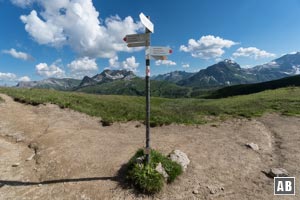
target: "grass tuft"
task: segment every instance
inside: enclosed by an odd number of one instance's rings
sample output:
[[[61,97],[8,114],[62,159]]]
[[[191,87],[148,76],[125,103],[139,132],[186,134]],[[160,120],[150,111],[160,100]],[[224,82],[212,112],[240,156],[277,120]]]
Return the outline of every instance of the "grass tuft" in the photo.
[[[163,155],[157,151],[151,149],[150,158],[150,163],[146,164],[144,159],[141,163],[136,162],[138,158],[145,158],[143,150],[139,149],[136,153],[130,160],[128,163],[126,179],[131,183],[139,190],[144,193],[148,193],[152,194],[158,192],[163,188],[164,182],[164,177],[155,170],[156,167],[160,162],[169,176],[166,182],[170,183],[174,181],[176,177],[182,173],[182,167],[177,163],[172,161],[167,157]]]

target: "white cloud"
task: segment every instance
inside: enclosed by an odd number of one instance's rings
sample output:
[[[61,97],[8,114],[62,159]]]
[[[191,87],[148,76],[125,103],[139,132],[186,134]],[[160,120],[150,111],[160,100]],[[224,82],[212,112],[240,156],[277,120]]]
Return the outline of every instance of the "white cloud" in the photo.
[[[91,59],[87,57],[82,57],[84,58],[80,58],[73,61],[69,64],[67,65],[71,72],[71,75],[72,77],[81,78],[84,76],[89,76],[96,75],[94,74],[98,71],[98,67],[96,62],[95,59]]]
[[[156,62],[155,60],[155,65],[158,66],[162,65],[173,66],[177,65],[176,62],[169,60],[157,60]]]
[[[60,67],[56,66],[56,62],[55,62],[49,66],[47,66],[49,65],[45,63],[41,63],[37,65],[36,66],[36,73],[41,76],[46,77],[57,77],[59,78],[65,76],[65,72]]]
[[[192,56],[204,59],[208,59],[220,57],[225,53],[224,48],[229,48],[234,45],[239,44],[235,42],[211,35],[206,35],[208,36],[202,36],[199,40],[191,39],[188,41],[188,45],[187,46],[183,45],[180,46],[180,51],[187,52],[191,53]]]
[[[126,59],[126,60],[122,62],[122,66],[124,70],[125,69],[131,71],[136,72],[136,70],[139,65],[139,63],[137,63],[135,58],[136,57],[132,56]]]
[[[185,68],[189,68],[190,66],[188,63],[186,64],[182,64],[182,67]]]
[[[22,76],[24,77],[20,77],[18,80],[18,81],[27,82],[31,81],[31,79],[27,76]]]
[[[17,77],[15,74],[11,73],[4,73],[0,72],[0,80],[3,81],[15,81]]]
[[[136,72],[139,65],[139,63],[137,63],[135,58],[136,57],[132,56],[128,58],[126,58],[126,60],[122,62],[120,62],[118,61],[118,57],[116,56],[114,57],[109,59],[109,68],[112,69],[124,69],[130,71]]]
[[[233,54],[234,57],[248,57],[256,59],[265,58],[275,57],[276,55],[272,53],[267,52],[263,50],[261,50],[255,47],[251,47],[245,48],[242,47],[238,49]]]
[[[140,23],[136,23],[130,16],[125,18],[124,20],[117,16],[109,17],[103,21],[99,20],[99,13],[94,6],[92,0],[78,0],[74,1],[70,0],[36,0],[42,8],[42,12],[38,13],[33,9],[29,15],[22,15],[20,18],[25,25],[25,29],[37,43],[58,47],[65,45],[68,45],[82,57],[87,56],[91,58],[99,57],[106,58],[114,57],[118,51],[131,52],[142,48],[128,48],[122,39],[127,34],[136,33],[144,28]]]
[[[30,5],[35,1],[33,0],[11,0],[12,3],[17,6],[24,8]]]
[[[24,60],[29,61],[27,60],[32,60],[33,58],[32,56],[26,53],[22,52],[18,51],[20,52],[17,51],[13,48],[9,50],[4,50],[2,51],[3,53],[8,54],[15,58]]]
[[[0,83],[9,84],[9,85],[14,84],[19,81],[30,81],[30,78],[27,76],[25,76],[18,78],[16,74],[12,73],[4,73],[0,72]]]
[[[47,44],[55,46],[60,46],[66,39],[66,38],[63,33],[63,29],[61,27],[57,26],[51,22],[45,22],[41,19],[38,17],[37,12],[34,10],[27,16],[22,15],[20,18],[23,23],[25,23],[25,30],[40,44]]]

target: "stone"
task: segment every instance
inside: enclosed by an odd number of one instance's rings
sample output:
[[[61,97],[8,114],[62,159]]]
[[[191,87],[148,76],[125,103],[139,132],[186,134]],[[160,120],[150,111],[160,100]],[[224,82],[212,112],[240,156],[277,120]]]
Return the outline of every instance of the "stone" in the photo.
[[[12,164],[12,167],[17,167],[21,164],[19,163],[16,163]]]
[[[199,192],[196,188],[194,191],[193,189],[193,194],[199,194]]]
[[[183,152],[179,150],[174,150],[169,156],[171,160],[181,165],[183,170],[184,171],[185,171],[190,162],[190,161],[187,155]]]
[[[271,168],[268,174],[269,176],[273,178],[276,177],[288,177],[289,175],[289,173],[287,172],[288,171],[282,168]]]
[[[159,162],[155,169],[155,170],[163,176],[165,180],[167,180],[169,176],[165,170],[160,162]]]
[[[25,137],[21,135],[16,135],[16,141],[17,143],[22,142],[25,140]]]
[[[136,163],[140,164],[144,163],[145,157],[146,156],[142,156],[137,158],[136,159]]]
[[[36,154],[32,154],[31,156],[26,159],[26,161],[31,161],[35,155]]]
[[[247,143],[246,145],[247,147],[253,149],[251,150],[258,151],[259,150],[259,146],[257,144],[253,143]]]

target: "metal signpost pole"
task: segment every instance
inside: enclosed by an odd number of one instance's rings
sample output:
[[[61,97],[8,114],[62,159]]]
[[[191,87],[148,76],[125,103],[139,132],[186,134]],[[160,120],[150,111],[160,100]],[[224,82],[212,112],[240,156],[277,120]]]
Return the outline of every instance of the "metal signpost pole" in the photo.
[[[146,121],[146,161],[149,165],[150,161],[150,154],[151,150],[150,145],[150,56],[147,52],[146,57],[146,75],[145,79],[146,83]],[[150,44],[150,36],[148,41],[146,41],[146,52],[148,51]],[[145,30],[145,33],[150,35],[150,32],[147,27]],[[150,17],[148,16],[147,17],[150,21]]]
[[[148,15],[147,17],[142,13],[141,12],[139,16],[142,23],[146,28],[144,34],[134,34],[126,35],[123,39],[127,44],[128,47],[138,47],[145,46],[146,54],[146,72],[145,79],[146,101],[146,119],[145,123],[146,127],[146,147],[145,149],[146,161],[148,165],[150,162],[150,155],[151,151],[150,142],[150,59],[161,60],[166,60],[167,58],[166,56],[172,53],[172,49],[168,47],[151,47],[150,44],[150,34],[155,32],[154,31],[154,26],[152,22],[151,23],[150,18]]]

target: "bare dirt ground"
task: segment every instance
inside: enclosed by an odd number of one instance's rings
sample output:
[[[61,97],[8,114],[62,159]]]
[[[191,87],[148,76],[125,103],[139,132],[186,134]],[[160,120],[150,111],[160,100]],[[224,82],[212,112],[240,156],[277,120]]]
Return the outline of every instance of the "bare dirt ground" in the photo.
[[[0,104],[0,199],[25,199],[31,200],[38,199],[80,199],[84,200],[105,199],[186,199],[239,200],[248,199],[252,200],[291,199],[300,199],[300,133],[300,118],[280,116],[275,114],[269,114],[257,119],[232,119],[227,121],[197,126],[169,125],[152,129],[152,147],[166,154],[175,149],[179,149],[187,153],[191,161],[186,172],[173,183],[164,187],[163,191],[154,196],[138,195],[131,189],[124,189],[120,184],[121,178],[118,174],[118,170],[126,163],[136,150],[144,145],[145,137],[145,127],[138,122],[115,123],[111,126],[104,127],[99,123],[100,119],[66,109],[63,110],[54,105],[41,105],[35,107],[14,102],[9,96],[0,95],[5,101]],[[267,177],[263,172],[267,172],[272,167],[284,167],[291,175],[296,177],[296,196],[273,196],[273,179]],[[250,142],[257,143],[261,149],[257,152],[244,146]]]

